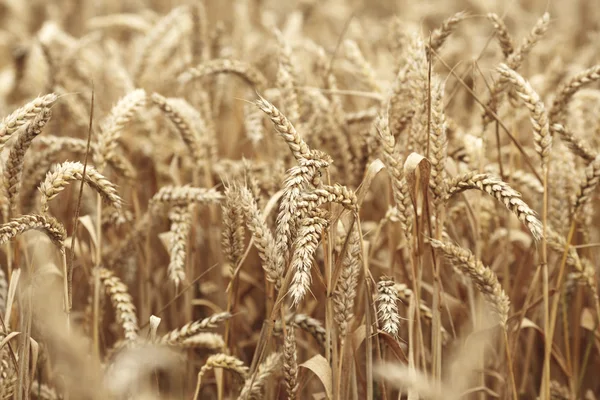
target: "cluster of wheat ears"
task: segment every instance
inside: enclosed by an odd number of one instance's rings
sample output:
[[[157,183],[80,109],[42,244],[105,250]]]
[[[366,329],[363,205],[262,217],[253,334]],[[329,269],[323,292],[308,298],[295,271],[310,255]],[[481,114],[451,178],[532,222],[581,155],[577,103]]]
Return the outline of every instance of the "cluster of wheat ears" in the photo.
[[[282,2],[262,0],[120,1],[0,1],[0,153],[0,399],[451,399],[467,398],[550,399],[596,399],[600,391],[600,307],[596,275],[600,243],[595,192],[600,179],[600,13],[595,0],[548,4],[536,1],[511,2],[505,14],[493,1],[441,1],[434,7],[413,2],[343,0]]]

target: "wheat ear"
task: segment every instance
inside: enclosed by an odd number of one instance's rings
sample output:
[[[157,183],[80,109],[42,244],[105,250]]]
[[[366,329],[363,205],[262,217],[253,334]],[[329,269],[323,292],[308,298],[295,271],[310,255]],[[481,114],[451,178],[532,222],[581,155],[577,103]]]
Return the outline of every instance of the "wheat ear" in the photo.
[[[482,294],[497,316],[500,324],[505,329],[510,309],[510,302],[508,297],[502,288],[495,273],[489,268],[485,266],[468,250],[460,247],[448,242],[437,241],[432,239],[430,242],[432,246],[442,252],[445,258],[458,270],[470,278]]]
[[[398,296],[397,291],[394,287],[395,283],[391,280],[387,278],[382,278],[377,285],[377,301],[378,317],[381,324],[381,329],[395,338],[398,338],[400,325],[400,319],[398,307]]]
[[[295,400],[296,398],[299,386],[298,380],[298,368],[297,359],[296,340],[295,331],[293,326],[287,327],[287,332],[284,339],[283,360],[284,376],[288,398],[290,400]]]
[[[247,378],[243,388],[237,400],[251,400],[260,398],[262,392],[267,379],[280,367],[282,355],[279,353],[273,353],[268,356],[265,359],[259,366],[255,374]]]
[[[18,197],[22,179],[22,174],[25,155],[32,142],[40,133],[51,117],[51,112],[49,108],[41,110],[27,126],[26,130],[19,134],[17,139],[10,151],[5,165],[4,174],[4,184],[9,204],[9,208],[15,216],[18,206]]]
[[[505,60],[514,52],[514,43],[512,38],[504,22],[497,14],[493,13],[488,13],[487,16],[488,20],[490,20],[494,29],[495,35],[498,41]]]
[[[44,215],[31,214],[29,215],[23,215],[12,219],[7,223],[0,225],[0,245],[1,245],[13,239],[17,236],[29,230],[38,230],[46,234],[57,247],[63,252],[64,246],[64,241],[66,238],[66,230],[57,220],[50,216]]]
[[[4,118],[0,124],[0,150],[8,140],[12,134],[29,121],[35,118],[38,114],[47,109],[51,108],[58,98],[59,97],[53,93],[38,97],[16,110],[8,116]]]
[[[230,312],[220,312],[203,319],[189,323],[164,335],[160,340],[161,343],[173,345],[184,341],[206,330],[216,328],[220,323],[232,317]]]
[[[136,313],[136,309],[133,303],[131,295],[129,294],[127,286],[111,271],[101,267],[99,267],[95,270],[99,277],[100,281],[105,288],[107,294],[110,298],[114,309],[115,309],[117,322],[121,324],[124,332],[125,339],[129,341],[135,341],[138,337],[138,323]]]
[[[508,209],[528,228],[536,240],[540,240],[543,235],[543,227],[536,214],[521,198],[521,194],[500,179],[490,174],[480,174],[476,172],[468,172],[453,179],[449,184],[446,199],[465,190],[476,189],[486,193],[492,196],[502,203]]]
[[[190,206],[184,207],[178,206],[173,208],[169,214],[169,218],[171,222],[170,233],[171,233],[170,242],[170,260],[168,268],[168,275],[170,279],[178,289],[180,283],[186,280],[185,263],[189,237],[191,229],[192,214]]]
[[[82,180],[98,192],[103,199],[113,207],[119,211],[122,207],[122,201],[116,190],[116,186],[102,175],[92,165],[87,165],[85,172],[85,177],[83,174],[85,166],[79,162],[66,162],[54,166],[52,170],[46,175],[45,181],[41,183],[39,189],[42,195],[41,202],[43,212],[48,211],[48,202],[54,198],[65,189],[70,182],[78,180]]]

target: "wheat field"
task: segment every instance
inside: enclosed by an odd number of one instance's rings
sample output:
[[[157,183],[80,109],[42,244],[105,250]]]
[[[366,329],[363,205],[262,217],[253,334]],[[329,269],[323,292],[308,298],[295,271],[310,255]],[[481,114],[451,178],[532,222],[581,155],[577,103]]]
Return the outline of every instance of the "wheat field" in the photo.
[[[427,2],[400,0],[1,0],[0,15],[0,399],[205,399],[232,400],[600,399],[600,306],[597,277],[600,242],[597,186],[600,181],[600,9],[599,0],[443,0]]]

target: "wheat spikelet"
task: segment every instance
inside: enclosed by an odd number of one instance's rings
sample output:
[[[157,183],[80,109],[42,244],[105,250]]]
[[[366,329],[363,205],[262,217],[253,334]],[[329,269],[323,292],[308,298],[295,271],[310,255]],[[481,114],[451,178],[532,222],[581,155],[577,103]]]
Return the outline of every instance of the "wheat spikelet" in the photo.
[[[0,315],[4,316],[6,312],[6,304],[8,293],[8,282],[6,278],[6,275],[2,269],[1,267],[0,270]]]
[[[162,186],[159,190],[152,198],[149,203],[151,209],[157,209],[158,207],[167,205],[171,207],[178,206],[185,206],[191,204],[207,205],[208,204],[215,204],[219,202],[223,199],[223,195],[214,189],[210,189],[194,187],[187,185],[182,186]]]
[[[308,159],[311,155],[311,150],[291,123],[276,107],[260,96],[256,103],[257,107],[261,110],[270,118],[279,134],[284,138],[296,160]]]
[[[301,313],[286,314],[286,324],[290,325],[290,324],[310,334],[319,345],[322,350],[324,350],[326,346],[326,330],[322,323],[318,320]],[[280,320],[277,320],[272,331],[279,336],[284,331]]]
[[[9,204],[9,208],[14,216],[17,213],[18,203],[18,196],[21,185],[23,166],[25,155],[32,142],[41,132],[51,117],[51,112],[49,107],[40,111],[28,125],[26,129],[18,135],[17,139],[10,151],[8,158],[4,167],[4,187]]]
[[[561,139],[565,144],[570,151],[575,155],[580,157],[586,161],[589,162],[593,161],[596,157],[596,153],[584,139],[576,137],[572,132],[560,124],[553,124],[551,127],[551,132],[554,134],[558,134]]]
[[[241,206],[248,222],[248,228],[252,233],[254,239],[254,243],[258,250],[263,263],[263,268],[265,272],[266,279],[275,285],[276,290],[279,290],[283,276],[283,265],[280,265],[277,261],[276,242],[269,228],[266,224],[259,210],[255,200],[251,192],[244,186],[239,188]]]
[[[507,64],[509,68],[516,70],[520,67],[524,59],[535,45],[540,41],[547,31],[549,27],[550,19],[549,13],[544,13],[540,19],[536,23],[528,35],[524,38],[519,46],[507,59]]]
[[[99,193],[102,198],[114,208],[120,210],[122,207],[122,201],[116,190],[116,186],[96,170],[93,166],[89,165],[85,168],[85,176],[83,175],[84,169],[84,165],[79,162],[66,162],[54,166],[50,172],[46,175],[45,181],[40,184],[39,189],[42,195],[41,202],[43,211],[46,212],[48,208],[48,202],[54,198],[65,189],[70,182],[77,180],[82,180]]]
[[[540,240],[543,235],[543,228],[541,223],[537,217],[535,212],[521,199],[521,195],[500,179],[489,174],[481,174],[474,172],[469,172],[452,179],[448,186],[448,192],[446,199],[465,190],[476,189],[489,194],[494,197],[503,204],[528,228],[536,240]]]
[[[23,215],[12,219],[8,222],[0,225],[0,245],[5,243],[23,233],[30,230],[38,230],[46,234],[57,247],[63,252],[64,246],[64,241],[66,238],[66,230],[57,220],[50,216],[32,214],[30,215]]]
[[[380,120],[378,127],[378,139],[382,149],[382,158],[385,165],[392,184],[392,194],[394,199],[395,205],[399,212],[398,217],[403,230],[407,235],[410,233],[412,225],[412,216],[411,211],[412,207],[407,185],[404,176],[402,160],[397,151],[394,137],[390,132],[390,130],[384,120]]]
[[[299,388],[298,377],[298,371],[297,356],[295,330],[293,326],[289,326],[284,339],[283,360],[284,377],[287,391],[288,399],[293,400],[295,399]]]
[[[260,398],[262,392],[267,379],[280,367],[282,355],[279,353],[273,353],[268,356],[265,359],[259,366],[255,374],[247,378],[244,386],[237,400],[251,400]]]
[[[377,303],[378,317],[381,324],[381,329],[395,338],[398,337],[400,325],[400,318],[398,308],[398,299],[397,292],[394,287],[395,283],[391,280],[387,278],[382,278],[377,285]]]
[[[222,204],[222,221],[221,242],[223,251],[232,269],[233,270],[240,260],[244,251],[244,247],[245,231],[244,227],[245,223],[244,216],[244,212],[240,204],[241,199],[239,190],[236,186],[230,185],[226,185],[224,193],[224,200]]]
[[[530,119],[534,129],[534,138],[535,148],[542,160],[542,168],[547,168],[552,143],[552,139],[549,128],[549,120],[544,105],[539,96],[525,79],[515,71],[503,64],[498,67],[498,72],[509,82],[513,85],[517,93],[530,111],[531,115]]]
[[[492,24],[494,29],[495,35],[498,41],[505,60],[514,52],[514,43],[512,38],[503,20],[495,13],[488,13],[487,17]]]
[[[58,98],[56,94],[53,93],[38,97],[16,110],[8,116],[4,118],[0,125],[0,150],[8,140],[12,134],[29,121],[35,118],[38,114],[47,109],[51,108]]]
[[[456,25],[467,17],[467,13],[461,11],[448,18],[443,21],[441,26],[433,31],[430,38],[429,48],[435,52],[438,52],[441,47],[442,47],[446,40],[452,33],[456,29]]]
[[[356,294],[356,289],[361,263],[361,256],[360,239],[357,229],[353,229],[349,234],[350,236],[347,253],[344,256],[341,273],[333,295],[334,319],[338,326],[339,331],[342,338],[346,336],[348,331],[348,324],[353,315],[354,301]]]
[[[443,200],[446,189],[446,177],[445,170],[446,166],[447,150],[446,124],[445,120],[443,98],[444,86],[437,78],[432,84],[431,91],[431,116],[429,138],[429,153],[428,158],[432,165],[429,185],[434,195],[434,202],[438,203]]]
[[[294,244],[294,250],[290,267],[294,272],[289,291],[292,298],[293,305],[297,306],[302,300],[309,289],[311,281],[311,270],[314,254],[318,246],[322,234],[329,222],[325,219],[318,215],[309,216],[301,220],[296,240]]]
[[[305,188],[318,182],[319,176],[319,169],[329,165],[329,159],[325,158],[308,162],[303,162],[301,165],[290,168],[287,173],[283,185],[284,191],[279,208],[276,227],[276,249],[278,257],[278,269],[283,270],[288,261],[290,248],[296,235],[296,229],[297,203],[301,193]]]
[[[573,215],[577,215],[585,204],[590,201],[592,195],[600,180],[600,155],[599,155],[587,165],[584,171],[584,176],[582,180],[579,184],[573,205],[572,204]]]
[[[569,103],[574,94],[583,86],[589,83],[594,82],[600,79],[600,65],[595,65],[571,77],[566,83],[562,85],[554,99],[549,112],[550,121],[553,123],[562,123],[564,118],[563,116],[567,109]]]
[[[127,286],[111,271],[98,266],[95,270],[110,299],[116,314],[117,321],[123,328],[125,339],[129,341],[135,341],[138,336],[138,325],[136,313],[136,309],[132,301],[132,297],[128,292]]]
[[[207,155],[198,130],[204,128],[204,123],[201,117],[185,100],[177,98],[166,98],[157,93],[153,93],[151,99],[167,117],[175,127],[177,131],[188,148],[195,161],[199,161],[206,159]]]
[[[431,239],[430,242],[432,246],[442,252],[446,259],[457,269],[469,277],[479,290],[496,314],[500,324],[505,329],[510,309],[510,301],[501,286],[495,273],[476,259],[472,253],[468,250],[455,245],[448,242],[444,242]]]
[[[178,80],[181,85],[186,84],[195,79],[198,79],[209,75],[221,73],[231,73],[240,77],[259,92],[262,92],[267,86],[267,81],[260,71],[250,64],[242,61],[230,59],[214,59],[188,69],[178,76]]]
[[[97,148],[94,154],[96,157],[96,163],[102,171],[104,163],[108,160],[114,159],[118,142],[122,132],[126,125],[130,123],[136,114],[136,111],[143,107],[146,103],[146,92],[142,89],[138,89],[129,93],[120,99],[113,107],[109,115],[101,122],[101,130],[97,138]]]
[[[230,312],[222,312],[214,314],[209,317],[189,323],[164,335],[160,340],[161,343],[174,345],[195,336],[199,333],[209,329],[214,329],[222,322],[232,317]]]
[[[223,351],[226,349],[226,345],[224,339],[222,335],[210,332],[202,332],[181,341],[173,343],[170,345],[181,348],[185,348],[204,349],[214,351]]]
[[[170,242],[170,260],[168,268],[168,275],[170,279],[175,285],[176,289],[178,288],[180,283],[186,280],[185,264],[189,237],[191,229],[192,214],[191,207],[187,207],[175,206],[168,215],[171,222],[170,233],[171,233]]]
[[[301,216],[307,215],[314,211],[318,207],[326,203],[336,203],[353,212],[358,211],[358,201],[355,193],[345,186],[337,184],[332,185],[320,185],[311,191],[300,194],[297,205],[298,215]]]
[[[222,353],[212,355],[207,358],[205,363],[200,370],[198,374],[198,382],[209,371],[215,368],[220,368],[228,370],[237,373],[244,381],[247,377],[248,371],[248,367],[244,363],[244,362],[233,356]]]

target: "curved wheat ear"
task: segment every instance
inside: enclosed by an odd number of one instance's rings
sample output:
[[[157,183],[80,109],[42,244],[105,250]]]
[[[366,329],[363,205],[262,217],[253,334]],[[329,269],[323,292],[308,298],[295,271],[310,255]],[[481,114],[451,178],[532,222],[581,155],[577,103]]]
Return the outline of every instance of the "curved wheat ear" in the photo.
[[[267,379],[280,368],[282,356],[280,353],[272,353],[260,364],[255,374],[247,378],[243,388],[237,400],[243,400],[259,398],[262,392]]]
[[[51,112],[49,107],[40,111],[28,125],[24,132],[20,133],[15,143],[11,149],[6,162],[4,172],[4,186],[9,204],[9,208],[15,216],[18,206],[18,196],[21,185],[23,166],[25,155],[34,138],[38,136],[51,117]]]
[[[289,326],[287,329],[287,333],[284,339],[283,361],[284,375],[288,399],[295,400],[299,386],[297,379],[298,377],[298,371],[297,356],[295,330],[293,326]]]
[[[185,207],[175,206],[168,215],[171,221],[170,234],[171,232],[170,245],[170,262],[168,268],[168,275],[171,281],[173,281],[177,290],[180,283],[186,280],[185,263],[189,237],[191,227],[192,215],[190,206]]]
[[[256,103],[257,107],[264,112],[272,121],[277,131],[284,139],[290,148],[294,157],[299,161],[303,159],[307,159],[311,157],[311,152],[309,147],[288,119],[272,104],[260,96]]]
[[[166,205],[172,206],[184,206],[193,203],[201,205],[212,204],[216,204],[222,200],[223,195],[214,189],[210,189],[193,187],[188,185],[182,186],[163,186],[151,199],[149,203],[151,209]]]
[[[244,211],[241,205],[241,199],[239,191],[236,186],[226,185],[224,193],[224,200],[222,204],[222,230],[221,234],[222,238],[221,242],[223,251],[229,263],[232,270],[236,267],[244,252],[245,246]]]
[[[97,139],[97,148],[94,154],[96,157],[96,163],[102,171],[104,163],[115,158],[118,141],[124,128],[134,117],[137,111],[146,104],[146,92],[142,89],[137,89],[122,97],[113,107],[109,115],[101,122],[101,129]]]
[[[580,157],[585,160],[589,162],[593,161],[597,155],[596,153],[585,140],[577,137],[569,130],[560,124],[554,124],[551,126],[551,130],[552,134],[557,133],[561,139],[566,145],[573,154]]]
[[[57,220],[50,216],[39,215],[35,214],[29,214],[16,217],[4,224],[0,225],[0,245],[1,245],[13,239],[17,236],[29,230],[39,230],[46,234],[57,247],[62,251],[64,251],[64,241],[66,238],[66,229]]]
[[[433,31],[431,34],[430,46],[427,46],[435,52],[438,52],[445,42],[448,37],[453,33],[455,29],[457,24],[466,18],[468,14],[461,11],[448,18],[443,21],[441,26]]]
[[[138,337],[138,323],[136,313],[136,309],[133,303],[131,295],[128,292],[128,288],[119,278],[115,276],[113,272],[102,267],[98,267],[95,271],[98,275],[101,282],[105,288],[107,294],[110,298],[114,309],[116,313],[117,322],[122,326],[124,333],[125,339],[129,341],[135,341]]]
[[[442,252],[445,257],[453,266],[471,279],[496,314],[502,327],[506,329],[506,325],[510,308],[510,302],[508,297],[502,288],[495,273],[489,268],[485,266],[468,250],[447,242],[438,241],[432,239],[430,242],[432,246]]]
[[[214,314],[207,318],[189,323],[164,335],[160,340],[161,343],[174,345],[195,336],[199,333],[207,330],[216,328],[220,323],[228,319],[232,316],[228,311]]]
[[[4,118],[0,125],[0,150],[8,140],[12,134],[29,121],[35,118],[38,114],[52,106],[59,97],[53,93],[38,97],[15,111],[8,116]]]
[[[586,84],[596,81],[600,79],[600,65],[596,65],[583,71],[570,78],[566,83],[562,85],[553,101],[549,114],[552,123],[562,123],[569,102],[573,96],[580,88]]]
[[[48,202],[54,198],[65,189],[70,182],[77,180],[84,180],[87,184],[98,192],[103,199],[113,207],[119,211],[122,207],[122,200],[117,193],[116,186],[107,179],[92,166],[88,164],[85,170],[85,177],[83,176],[84,166],[81,162],[65,162],[55,166],[46,176],[45,181],[41,183],[39,189],[42,195],[41,199],[42,209],[46,213],[48,209]]]
[[[487,17],[492,24],[494,29],[495,35],[498,41],[504,57],[506,60],[514,51],[514,43],[512,38],[504,22],[497,14],[493,13],[488,13]]]
[[[449,184],[446,200],[452,196],[465,190],[476,189],[486,193],[494,197],[503,204],[528,228],[536,240],[540,240],[543,235],[543,227],[536,214],[521,198],[521,194],[500,179],[489,174],[480,174],[476,172],[468,172],[453,179]]]
[[[239,188],[241,206],[248,222],[248,228],[252,233],[254,239],[254,243],[258,250],[263,263],[263,267],[267,280],[275,285],[276,290],[280,289],[283,276],[283,265],[278,265],[277,261],[276,244],[275,240],[271,232],[259,210],[256,202],[251,192],[244,186]]]
[[[212,355],[207,358],[205,364],[201,368],[198,374],[197,380],[196,399],[200,390],[202,377],[209,371],[215,368],[222,368],[236,373],[244,380],[247,378],[248,368],[244,363],[236,357],[222,353]]]
[[[133,70],[133,75],[135,80],[138,81],[141,79],[148,68],[152,53],[156,48],[156,44],[161,42],[168,32],[172,30],[180,20],[183,17],[187,15],[188,10],[188,6],[181,6],[174,9],[168,14],[159,20],[152,28],[143,39],[139,47],[140,49],[138,52]]]
[[[530,119],[534,129],[534,138],[535,148],[541,159],[542,163],[542,168],[547,168],[552,143],[552,139],[549,128],[549,120],[544,105],[539,96],[533,89],[529,83],[520,75],[505,64],[501,64],[498,68],[498,72],[509,82],[513,85],[517,93],[529,110],[531,115]]]
[[[350,236],[347,253],[344,256],[341,273],[333,295],[334,313],[334,319],[338,326],[339,331],[342,338],[346,337],[348,330],[348,324],[353,315],[354,301],[356,294],[356,289],[361,263],[361,254],[360,239],[357,229],[353,229],[349,234]]]
[[[378,292],[377,296],[378,312],[378,316],[381,323],[381,329],[395,338],[398,337],[400,325],[400,319],[398,307],[398,297],[396,289],[394,287],[395,283],[391,280],[386,278],[382,278],[377,285]]]
[[[178,81],[182,86],[195,79],[198,79],[209,75],[223,73],[231,73],[240,77],[257,91],[262,92],[267,86],[267,80],[260,71],[250,64],[239,60],[227,59],[215,59],[206,62],[195,67],[190,68],[178,76]]]
[[[577,216],[581,209],[590,199],[600,180],[600,155],[599,155],[588,164],[584,171],[585,176],[579,185],[572,208],[573,210],[573,215]]]
[[[300,194],[297,205],[298,216],[303,216],[311,214],[317,207],[326,203],[337,203],[341,205],[345,208],[353,212],[358,211],[358,201],[354,192],[343,185],[336,184],[334,185],[321,185],[309,192]]]
[[[294,272],[289,291],[292,298],[293,305],[296,306],[300,303],[309,289],[311,281],[311,270],[314,254],[318,246],[322,233],[329,223],[326,219],[316,215],[304,218],[300,223],[300,226],[296,240],[294,244],[294,251],[291,263],[291,267]]]
[[[207,155],[198,130],[204,128],[204,122],[201,117],[192,106],[183,99],[171,98],[166,98],[157,93],[153,93],[151,97],[153,102],[165,115],[175,127],[196,162],[206,158]]]

